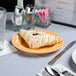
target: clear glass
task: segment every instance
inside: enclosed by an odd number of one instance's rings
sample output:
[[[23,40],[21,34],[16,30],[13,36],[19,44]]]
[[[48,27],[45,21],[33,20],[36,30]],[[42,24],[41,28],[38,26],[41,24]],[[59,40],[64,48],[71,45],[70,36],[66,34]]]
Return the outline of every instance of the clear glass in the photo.
[[[6,20],[6,9],[2,7],[0,7],[0,49],[1,51],[4,47],[4,44],[5,32]]]
[[[23,22],[24,13],[24,9],[23,8],[19,6],[15,6],[15,10],[14,13],[11,18],[13,23],[14,24],[12,28],[14,32],[15,31],[20,31],[20,29],[24,27]]]
[[[37,26],[44,27],[45,28],[49,26],[50,24],[51,26],[51,23],[53,15],[52,3],[51,2],[53,1],[49,0],[35,0],[34,14],[34,24]],[[49,4],[49,2],[50,2],[50,3]]]

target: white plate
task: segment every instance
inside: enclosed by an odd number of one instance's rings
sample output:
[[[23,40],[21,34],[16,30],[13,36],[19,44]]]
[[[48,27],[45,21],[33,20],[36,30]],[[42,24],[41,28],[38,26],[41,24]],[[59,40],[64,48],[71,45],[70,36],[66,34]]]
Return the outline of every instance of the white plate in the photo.
[[[76,64],[76,50],[75,48],[72,54],[72,59],[75,64]]]

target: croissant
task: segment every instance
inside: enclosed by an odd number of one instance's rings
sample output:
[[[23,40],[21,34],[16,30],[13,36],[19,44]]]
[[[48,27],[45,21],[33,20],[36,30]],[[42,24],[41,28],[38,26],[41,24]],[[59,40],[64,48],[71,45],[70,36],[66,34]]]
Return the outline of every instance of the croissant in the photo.
[[[59,36],[47,34],[43,32],[31,30],[22,30],[24,29],[20,30],[20,32],[19,32],[21,37],[25,40],[26,43],[28,44],[29,48],[38,49],[38,48],[46,46],[50,46],[58,43],[63,40],[62,39],[60,36]]]

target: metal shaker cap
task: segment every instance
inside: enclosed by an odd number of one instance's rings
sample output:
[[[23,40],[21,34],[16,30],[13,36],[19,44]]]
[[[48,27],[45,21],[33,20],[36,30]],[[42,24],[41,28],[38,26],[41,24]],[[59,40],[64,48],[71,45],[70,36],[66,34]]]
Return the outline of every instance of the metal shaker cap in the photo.
[[[31,5],[27,5],[26,8],[26,13],[28,14],[32,14],[33,12],[33,6]]]
[[[22,15],[23,13],[23,8],[19,6],[15,6],[15,14],[18,15]]]

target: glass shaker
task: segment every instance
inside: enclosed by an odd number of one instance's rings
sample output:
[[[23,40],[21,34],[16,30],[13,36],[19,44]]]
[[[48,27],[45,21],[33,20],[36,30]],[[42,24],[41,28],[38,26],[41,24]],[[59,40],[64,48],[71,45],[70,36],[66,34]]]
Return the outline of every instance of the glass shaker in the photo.
[[[12,28],[14,31],[18,31],[24,27],[23,20],[24,22],[24,13],[23,0],[17,0],[17,5],[15,7],[14,15],[12,16],[12,20],[13,24],[14,24]]]
[[[24,11],[23,13],[23,8],[19,6],[15,6],[15,10],[13,18],[13,21],[14,25],[12,29],[15,31],[19,31],[23,26],[23,17]]]
[[[53,15],[52,2],[52,0],[35,0],[34,14],[34,24],[37,26],[44,27],[45,28],[49,26],[50,24],[51,26],[51,23]]]
[[[34,29],[33,18],[34,18],[33,14],[34,14],[33,10],[33,6],[29,4],[28,4],[25,9],[25,17],[24,21],[25,23],[25,27],[23,27],[27,30],[32,29]]]

